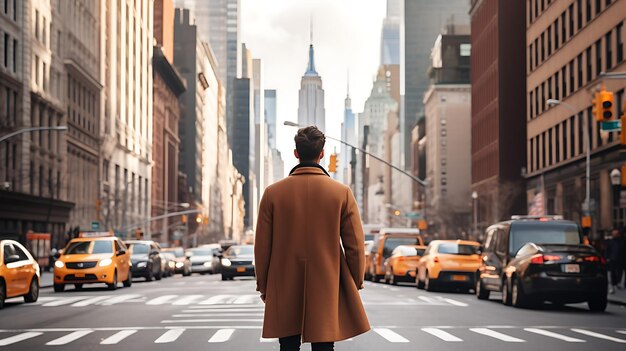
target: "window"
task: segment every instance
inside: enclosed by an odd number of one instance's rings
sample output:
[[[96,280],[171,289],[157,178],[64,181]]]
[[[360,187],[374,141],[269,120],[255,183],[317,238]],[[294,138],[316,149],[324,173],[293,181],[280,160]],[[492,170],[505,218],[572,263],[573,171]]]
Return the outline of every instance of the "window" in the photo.
[[[530,153],[530,159],[529,168],[532,173],[535,170],[534,165],[534,151],[535,147],[534,138],[531,138],[530,141],[530,150],[529,155]]]
[[[560,125],[556,125],[555,128],[554,133],[555,145],[556,157],[555,162],[558,163],[560,162],[560,153],[561,147],[560,149],[561,143],[560,139],[559,141],[561,135],[560,132]]]
[[[45,17],[43,17],[42,30],[42,41],[45,46],[47,46],[47,25],[46,21],[47,22]]]
[[[532,91],[531,90],[530,95],[529,101],[530,105],[529,109],[530,113],[530,118],[533,119],[534,117],[534,92]]]
[[[39,85],[40,78],[39,75],[39,57],[35,55],[35,85]]]
[[[569,94],[572,94],[574,90],[574,62],[572,59],[569,64],[569,75],[570,79],[569,86]]]
[[[8,15],[9,13],[9,0],[4,0],[4,7],[3,9],[4,13]]]
[[[582,85],[583,75],[582,58],[582,54],[579,54],[577,58],[578,75],[577,88],[577,89],[581,87]]]
[[[539,143],[539,136],[536,136],[535,139],[535,170],[538,170],[540,167],[540,159],[539,154],[540,156]]]
[[[570,135],[569,139],[570,151],[570,158],[575,156],[575,126],[574,119],[575,121],[575,116],[573,116],[569,118],[569,129]]]
[[[577,30],[580,30],[582,27],[582,2],[581,0],[577,0]]]
[[[39,11],[37,10],[35,10],[35,36],[38,40],[39,38]]]
[[[597,40],[595,44],[596,62],[596,74],[600,74],[602,71],[602,55],[601,44],[601,40]]]
[[[534,46],[534,63],[535,67],[539,65],[539,58],[538,49],[539,51],[538,39],[535,39]]]
[[[585,139],[583,138],[585,138],[583,134],[583,113],[581,112],[577,114],[578,124],[578,154],[582,154],[583,152],[583,146]]]
[[[465,57],[469,57],[471,54],[471,44],[467,43],[463,43],[465,44],[460,44],[460,56]]]
[[[591,81],[592,77],[592,64],[591,51],[591,47],[588,47],[586,50],[586,59],[587,63],[586,68],[586,76],[587,82]]]
[[[548,166],[551,166],[553,163],[553,130],[552,128],[548,130]]]
[[[554,24],[554,32],[555,40],[554,38],[555,51],[560,47],[559,38],[559,26],[558,28],[559,23],[559,19],[557,18]]]
[[[605,39],[605,48],[606,66],[606,70],[608,71],[613,68],[612,67],[613,64],[612,59],[612,45],[613,47],[612,38],[612,31],[610,31],[606,34]]]
[[[574,28],[574,24],[573,4],[571,4],[568,9],[569,26],[568,27],[568,37],[569,39],[572,35],[573,37]]]
[[[559,76],[560,72],[558,70],[555,75],[555,85],[555,98],[560,100],[561,98],[560,93],[559,82],[560,84]]]
[[[553,98],[552,93],[552,77],[549,77],[547,83],[548,96],[547,97],[548,99],[552,99]]]
[[[16,39],[14,39],[13,42],[13,72],[16,73],[17,73],[17,65],[18,59],[17,61],[18,49],[18,43]]]
[[[535,119],[539,114],[539,100],[538,102],[539,96],[539,92],[538,88],[539,87],[535,88],[535,114],[534,112]]]
[[[545,41],[545,33],[541,33],[541,62],[544,62],[545,58],[545,51],[546,46]]]
[[[616,39],[617,43],[616,47],[617,55],[617,63],[621,63],[623,59],[624,47],[622,35],[623,27],[623,23],[621,23],[617,26],[616,31]]]
[[[548,27],[547,32],[547,56],[550,56],[552,53],[552,27]]]
[[[563,160],[565,160],[568,158],[567,153],[567,142],[568,138],[567,129],[567,120],[564,120],[562,124],[562,137],[563,155]]]
[[[567,30],[566,19],[566,12],[564,11],[561,15],[560,27],[561,31],[561,39],[563,42],[564,43],[567,39],[567,35],[566,28]]]
[[[109,161],[107,160],[103,160],[103,164],[102,175],[103,180],[107,182],[109,181]]]
[[[567,93],[567,87],[566,70],[566,66],[563,66],[562,70],[561,71],[562,89],[562,96],[563,98],[566,97]]]
[[[502,256],[506,255],[507,248],[508,244],[507,241],[506,234],[503,229],[498,229],[496,233],[496,245],[495,243],[496,248],[495,250],[497,255]]]
[[[585,0],[586,4],[585,10],[586,12],[586,23],[588,23],[591,19],[591,1],[593,0]]]
[[[601,0],[595,0],[595,11],[596,17],[601,11]]]
[[[543,132],[541,135],[541,162],[542,168],[545,168],[547,159],[546,156],[546,132]]]
[[[545,87],[545,83],[544,81],[541,85],[541,113],[543,113],[546,109],[546,100]]]
[[[5,33],[4,36],[4,56],[3,64],[4,62],[4,67],[8,68],[9,62],[9,37],[8,33]]]

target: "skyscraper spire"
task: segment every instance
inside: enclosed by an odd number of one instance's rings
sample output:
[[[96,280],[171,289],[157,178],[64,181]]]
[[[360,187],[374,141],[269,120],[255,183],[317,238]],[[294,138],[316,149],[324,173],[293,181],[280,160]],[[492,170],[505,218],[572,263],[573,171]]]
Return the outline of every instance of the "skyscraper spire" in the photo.
[[[351,99],[349,94],[350,78],[349,73],[349,69],[347,72],[347,95],[345,101],[345,110],[351,110]]]
[[[309,54],[309,58],[306,73],[305,71],[305,76],[318,76],[318,74],[316,71],[314,62],[314,58],[313,37],[313,23],[312,18],[311,16],[310,25],[310,39]]]

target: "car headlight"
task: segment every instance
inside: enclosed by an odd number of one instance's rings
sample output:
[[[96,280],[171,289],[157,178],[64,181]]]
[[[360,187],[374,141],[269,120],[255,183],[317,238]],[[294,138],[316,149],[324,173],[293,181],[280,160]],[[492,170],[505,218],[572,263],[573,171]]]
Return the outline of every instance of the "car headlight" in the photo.
[[[213,264],[210,262],[205,262],[203,265],[206,267],[209,267]]]
[[[108,266],[112,264],[112,260],[110,259],[104,259],[99,262],[98,266],[103,267],[104,267]]]
[[[55,267],[58,268],[62,268],[64,267],[64,263],[62,261],[58,260],[56,261],[55,262]]]
[[[185,264],[181,262],[177,262],[175,265],[176,268],[182,268],[184,265]]]
[[[169,262],[168,263],[169,267],[171,268],[175,268],[176,265],[175,262],[171,261]]]
[[[222,266],[229,267],[231,266],[231,262],[230,260],[226,258],[222,258],[221,261]]]
[[[147,262],[138,262],[137,265],[138,268],[143,268],[147,266]]]

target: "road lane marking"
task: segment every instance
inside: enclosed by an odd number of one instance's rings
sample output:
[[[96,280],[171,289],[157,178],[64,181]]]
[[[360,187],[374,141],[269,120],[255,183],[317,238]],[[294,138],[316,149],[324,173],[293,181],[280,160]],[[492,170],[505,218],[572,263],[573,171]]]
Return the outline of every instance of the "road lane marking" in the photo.
[[[43,304],[43,306],[48,307],[53,307],[65,305],[77,302],[82,300],[88,298],[88,296],[77,296],[75,297],[61,298],[54,301],[53,301]]]
[[[261,337],[260,340],[261,343],[265,343],[278,342],[278,339],[276,338],[265,338]]]
[[[92,330],[84,330],[80,331],[76,331],[46,343],[46,345],[51,346],[55,346],[64,345],[68,344],[85,336],[92,333],[94,331]]]
[[[508,335],[497,332],[487,328],[470,328],[470,331],[483,335],[491,337],[502,341],[509,342],[521,343],[526,341],[521,339],[515,338]]]
[[[238,309],[245,308],[264,308],[264,304],[259,304],[237,305],[212,305],[214,304],[206,305],[202,305],[202,303],[199,304],[201,305],[189,306],[185,308],[194,309],[227,309],[240,308]]]
[[[20,334],[3,339],[0,339],[0,346],[6,346],[32,338],[36,337],[43,334],[42,332],[25,332]]]
[[[171,316],[174,318],[182,318],[209,317],[244,317],[248,316],[253,317],[262,317],[265,315],[262,313],[218,313],[216,314],[210,313],[206,314],[176,314]]]
[[[578,343],[582,343],[587,342],[584,340],[575,338],[559,334],[549,331],[541,329],[535,328],[524,328],[525,331],[545,336],[557,339],[568,342]]]
[[[597,338],[615,342],[618,343],[626,343],[626,340],[617,338],[610,336],[590,331],[583,329],[571,329],[572,331],[589,336]]]
[[[187,295],[173,302],[172,305],[178,305],[176,306],[183,305],[188,305],[195,301],[195,300],[199,299],[203,297],[203,295]]]
[[[254,294],[252,295],[243,295],[239,297],[234,300],[233,304],[248,304],[253,302],[260,298],[258,294]]]
[[[385,328],[374,328],[373,330],[382,337],[389,341],[389,342],[396,343],[407,343],[410,341],[397,333],[389,329]]]
[[[165,343],[170,343],[176,341],[185,331],[185,329],[171,329],[166,332],[157,339],[154,343],[160,344]]]
[[[236,329],[219,329],[221,330],[217,330],[215,334],[207,341],[210,343],[220,343],[228,341],[231,337],[235,330]]]
[[[438,338],[445,341],[450,342],[462,342],[463,340],[447,332],[437,328],[422,328],[421,330]]]
[[[263,322],[263,319],[187,319],[185,320],[162,320],[161,323],[200,323],[224,322]]]
[[[173,299],[174,299],[180,295],[163,295],[148,301],[147,303],[146,301],[146,305],[162,305],[168,303]]]
[[[123,330],[103,340],[100,344],[105,345],[113,345],[118,343],[128,337],[136,333],[138,331],[136,330]]]
[[[104,301],[101,304],[106,306],[113,305],[140,297],[141,297],[141,295],[133,294],[127,294],[123,295],[119,295]]]
[[[106,295],[108,296],[98,296],[82,300],[71,305],[73,307],[83,307],[88,306],[92,304],[95,304],[103,300],[107,299],[111,297],[111,296]]]
[[[443,303],[444,302],[430,297],[424,296],[418,296],[419,299],[429,304],[436,305],[442,305]]]
[[[217,295],[210,297],[210,298],[199,303],[201,305],[207,305],[222,304],[226,303],[227,298],[228,299],[232,299],[234,295]]]
[[[469,306],[467,303],[461,302],[453,299],[447,298],[441,298],[448,303],[456,306],[465,307]]]
[[[626,330],[618,330],[617,332],[622,334],[626,334]]]
[[[39,297],[37,302],[32,305],[41,305],[47,302],[53,301],[59,298],[57,297]]]
[[[214,312],[218,313],[225,312],[264,312],[264,308],[255,308],[239,309],[241,308],[225,309],[220,308],[218,309],[209,308],[205,309],[194,309],[182,310],[183,313],[203,313]]]

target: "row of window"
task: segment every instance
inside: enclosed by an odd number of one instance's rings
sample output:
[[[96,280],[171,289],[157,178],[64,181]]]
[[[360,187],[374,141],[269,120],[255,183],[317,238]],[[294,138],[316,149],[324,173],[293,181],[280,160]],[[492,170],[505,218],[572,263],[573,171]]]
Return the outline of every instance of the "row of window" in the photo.
[[[571,4],[552,24],[533,41],[528,45],[528,70],[532,71],[546,60],[589,22],[603,11],[607,7],[612,4],[610,0],[584,0],[585,4],[585,8],[583,12],[583,0],[577,0],[575,4]],[[592,17],[591,5],[591,1],[595,1],[594,12]],[[585,21],[583,24],[583,13],[585,14]],[[532,1],[542,1],[540,0],[529,0]],[[604,2],[604,9],[602,6]]]
[[[60,171],[56,170],[56,178],[53,178],[53,167],[44,167],[44,165],[35,166],[35,161],[30,161],[30,194],[32,195],[57,199],[60,197],[62,179]]]
[[[10,69],[13,73],[17,73],[18,55],[18,42],[16,38],[12,38],[8,33],[3,33],[3,65],[6,69]]]
[[[127,204],[126,210],[132,213],[135,212],[140,215],[144,213],[149,214],[148,204],[149,193],[149,179],[143,177],[132,172],[130,174],[131,178],[129,180],[129,170],[125,168],[123,170],[123,179],[120,178],[121,169],[119,165],[115,165],[114,183],[114,196],[116,200],[118,199],[129,198],[130,200]],[[109,178],[109,160],[103,160],[103,176],[106,182]],[[120,204],[116,204],[116,208],[121,208]],[[138,184],[137,188],[134,184]]]
[[[18,91],[12,89],[8,87],[5,87],[0,90],[0,99],[3,103],[2,108],[0,111],[0,127],[13,127],[17,126],[18,101]]]
[[[34,28],[35,38],[38,39],[47,49],[48,41],[49,41],[48,34],[48,30],[49,22],[46,17],[37,10],[35,10],[35,19]],[[41,19],[42,24],[40,27],[40,20]]]
[[[606,143],[611,143],[619,137],[619,133],[605,133],[608,135],[603,135],[599,126],[596,122],[592,113],[592,107],[588,108],[534,137],[529,140],[528,149],[528,168],[531,173],[547,167],[549,167],[583,154],[586,140],[585,129],[588,131],[591,143],[591,148],[594,149],[602,146]],[[624,95],[623,89],[616,93],[616,111],[620,115],[624,113],[624,107],[623,103]]]
[[[566,98],[591,81],[592,81],[601,73],[610,70],[624,60],[623,23],[620,23],[617,27],[607,33],[575,58],[558,70],[546,80],[529,92],[529,104],[528,115],[530,119],[536,118],[549,108],[546,103],[546,99],[556,99],[561,100]]]
[[[6,16],[11,17],[13,21],[17,21],[19,7],[18,6],[18,0],[4,0],[3,3],[3,12]]]

